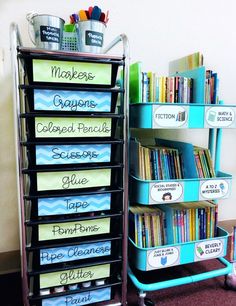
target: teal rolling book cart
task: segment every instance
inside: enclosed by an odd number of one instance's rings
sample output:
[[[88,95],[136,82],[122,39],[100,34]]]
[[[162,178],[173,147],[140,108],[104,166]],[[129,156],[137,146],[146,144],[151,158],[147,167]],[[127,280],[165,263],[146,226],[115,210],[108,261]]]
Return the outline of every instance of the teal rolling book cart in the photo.
[[[216,175],[210,178],[198,178],[195,173],[196,167],[190,157],[194,157],[192,144],[188,144],[175,141],[163,141],[158,143],[168,147],[172,146],[181,150],[186,173],[182,179],[151,180],[141,179],[139,175],[141,165],[137,158],[140,148],[140,144],[138,138],[131,138],[130,143],[131,156],[130,161],[130,205],[148,206],[157,205],[160,209],[162,205],[166,206],[171,203],[205,201],[212,200],[216,203],[219,200],[229,197],[231,189],[232,175],[220,171],[220,151],[223,128],[236,128],[236,105],[225,105],[221,102],[214,105],[204,104],[205,67],[202,67],[182,74],[194,79],[193,103],[163,103],[153,102],[143,103],[141,93],[141,72],[140,63],[133,66],[130,72],[131,79],[130,84],[130,123],[131,133],[137,137],[141,130],[149,129],[209,129],[208,146],[212,156]],[[227,252],[228,233],[224,229],[217,227],[216,234],[213,238],[193,240],[189,242],[175,243],[168,243],[155,247],[140,247],[134,240],[134,232],[129,237],[129,263],[128,274],[139,293],[138,305],[155,305],[150,299],[146,298],[146,292],[172,287],[199,281],[218,276],[231,274],[233,265],[224,258]],[[209,259],[220,260],[220,268],[212,271],[207,271],[197,274],[174,278],[173,276],[166,279],[158,276],[164,275],[163,270],[167,268],[169,275],[171,270],[181,265],[192,264]],[[167,192],[172,195],[167,199],[163,196]],[[166,228],[167,232],[171,233],[172,229]]]
[[[128,166],[127,159],[128,111],[128,86],[129,82],[128,55],[128,38],[123,34],[116,38],[105,50],[105,54],[93,54],[68,51],[54,51],[22,47],[17,24],[11,24],[11,46],[13,70],[16,143],[17,178],[21,252],[21,270],[24,306],[43,306],[90,305],[126,305],[127,261]],[[122,56],[108,55],[108,51],[120,42],[124,45]],[[123,82],[118,80],[121,72]]]

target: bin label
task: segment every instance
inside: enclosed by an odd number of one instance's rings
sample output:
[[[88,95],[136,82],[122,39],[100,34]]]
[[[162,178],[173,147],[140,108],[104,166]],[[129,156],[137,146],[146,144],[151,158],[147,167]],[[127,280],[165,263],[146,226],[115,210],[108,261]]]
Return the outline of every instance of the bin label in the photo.
[[[91,170],[71,171],[45,172],[37,172],[37,191],[56,190],[65,190],[86,188],[95,187],[101,187],[110,186],[111,178],[111,169],[89,169]]]
[[[42,42],[47,42],[60,43],[60,36],[61,36],[60,32],[60,28],[58,28],[50,26],[40,26],[40,38]]]
[[[38,215],[41,216],[62,215],[92,212],[99,211],[109,210],[111,205],[111,193],[104,194],[83,195],[79,196],[62,197],[40,198],[38,200]]]
[[[88,145],[36,145],[36,164],[39,165],[69,164],[94,163],[101,163],[110,162],[111,150],[111,144],[92,144]]]
[[[159,183],[150,183],[149,190],[150,190],[149,195],[149,202],[150,204],[159,203],[169,203],[177,201],[181,201],[183,198],[183,186],[181,183],[177,182],[161,182]]]
[[[195,250],[194,254],[195,254],[194,258],[195,261],[199,261],[209,259],[220,257],[224,256],[224,240],[220,239],[215,239],[211,240],[203,241],[199,243],[195,243]]]
[[[112,65],[105,63],[76,62],[70,61],[63,61],[40,59],[33,59],[33,82],[42,82],[65,83],[85,84],[102,85],[111,85],[111,77]]]
[[[62,111],[99,112],[111,112],[111,92],[97,92],[89,91],[57,90],[34,89],[34,109],[37,110],[58,111]]]
[[[46,299],[42,299],[42,306],[72,306],[76,305],[79,306],[97,303],[109,300],[111,299],[111,289],[109,286],[108,288],[104,288],[96,290],[89,291],[66,295],[63,296]]]
[[[169,266],[174,266],[180,264],[180,247],[174,247],[170,246],[170,247],[159,248],[152,250],[147,251],[147,260],[146,269],[147,271],[155,269],[165,268]]]
[[[103,34],[102,32],[90,31],[86,30],[88,31],[85,31],[85,44],[89,46],[93,46],[102,47],[103,45]]]
[[[205,109],[205,127],[229,127],[233,125],[235,120],[235,113],[233,108],[227,107],[215,106],[217,107],[209,107]]]
[[[40,264],[43,265],[65,262],[89,258],[105,256],[109,256],[111,253],[111,241],[104,241],[106,242],[89,243],[77,245],[61,247],[54,248],[40,249]]]
[[[153,120],[152,127],[155,128],[167,128],[165,127],[172,128],[179,127],[183,128],[187,127],[188,113],[188,109],[181,106],[169,105],[161,106],[153,105]]]
[[[68,118],[64,117],[60,118],[46,117],[35,117],[35,136],[39,138],[45,137],[48,138],[58,137],[62,138],[67,137],[111,137],[111,122],[112,122],[111,118]]]
[[[201,184],[200,189],[200,193],[199,198],[200,200],[209,199],[215,199],[224,198],[228,196],[229,190],[229,183],[227,180],[219,179],[217,180],[213,180],[201,181],[200,184]]]
[[[56,286],[65,285],[83,282],[89,281],[102,278],[106,278],[110,276],[110,264],[103,264],[105,265],[100,265],[88,267],[67,270],[48,273],[40,274],[40,289]]]
[[[98,235],[102,234],[106,234],[110,232],[110,218],[101,218],[97,219],[91,219],[91,220],[71,222],[59,223],[39,224],[39,241],[70,238],[79,237]]]

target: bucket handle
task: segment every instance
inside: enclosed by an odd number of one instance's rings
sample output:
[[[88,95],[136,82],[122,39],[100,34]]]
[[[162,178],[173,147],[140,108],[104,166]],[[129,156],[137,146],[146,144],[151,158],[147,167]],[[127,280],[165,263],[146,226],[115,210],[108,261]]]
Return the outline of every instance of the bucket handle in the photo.
[[[34,45],[36,44],[35,41],[35,35],[34,37],[32,36],[33,30],[33,17],[37,16],[39,14],[35,13],[31,12],[32,13],[28,13],[26,16],[27,22],[28,20],[28,33],[31,41]]]

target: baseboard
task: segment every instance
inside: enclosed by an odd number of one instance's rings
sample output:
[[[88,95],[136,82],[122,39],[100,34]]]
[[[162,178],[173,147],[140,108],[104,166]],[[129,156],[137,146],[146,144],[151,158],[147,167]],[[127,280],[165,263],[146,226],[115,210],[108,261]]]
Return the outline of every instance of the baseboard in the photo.
[[[20,271],[20,252],[19,250],[15,250],[13,251],[0,253],[0,275],[2,274],[6,274]]]

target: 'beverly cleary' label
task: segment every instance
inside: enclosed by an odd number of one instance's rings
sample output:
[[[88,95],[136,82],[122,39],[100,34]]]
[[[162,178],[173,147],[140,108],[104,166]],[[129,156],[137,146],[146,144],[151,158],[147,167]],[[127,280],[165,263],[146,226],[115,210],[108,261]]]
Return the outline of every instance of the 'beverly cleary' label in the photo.
[[[37,59],[33,59],[33,81],[36,82],[71,83],[80,84],[111,85],[111,64],[101,63],[77,62],[63,61],[45,60]]]
[[[71,222],[59,223],[39,224],[39,241],[49,240],[60,239],[70,238],[96,235],[108,233],[110,232],[110,218],[102,218],[98,219],[94,219],[83,221]]]
[[[150,204],[159,203],[168,203],[178,201],[176,200],[181,201],[183,196],[183,187],[181,183],[177,182],[163,182],[159,183],[151,183],[149,187],[150,192],[149,197],[149,202]]]
[[[63,190],[76,189],[94,187],[102,187],[110,185],[111,175],[111,169],[90,169],[92,170],[70,171],[46,172],[37,172],[37,191],[54,190]]]
[[[175,247],[169,246],[171,247],[160,248],[152,250],[147,252],[147,262],[146,271],[150,270],[163,268],[176,265],[180,263],[180,247]]]
[[[40,289],[57,286],[78,283],[83,282],[90,281],[95,279],[106,278],[110,276],[110,264],[103,264],[105,265],[100,265],[75,269],[54,272],[50,273],[40,274]]]
[[[213,240],[209,240],[198,243],[195,243],[195,253],[194,251],[195,257],[195,261],[199,261],[209,259],[220,257],[224,256],[224,241],[220,239],[217,239]]]
[[[76,118],[64,117],[60,118],[46,117],[35,117],[35,135],[37,138],[48,137],[46,138],[58,137],[62,138],[67,137],[111,137],[111,118]]]

